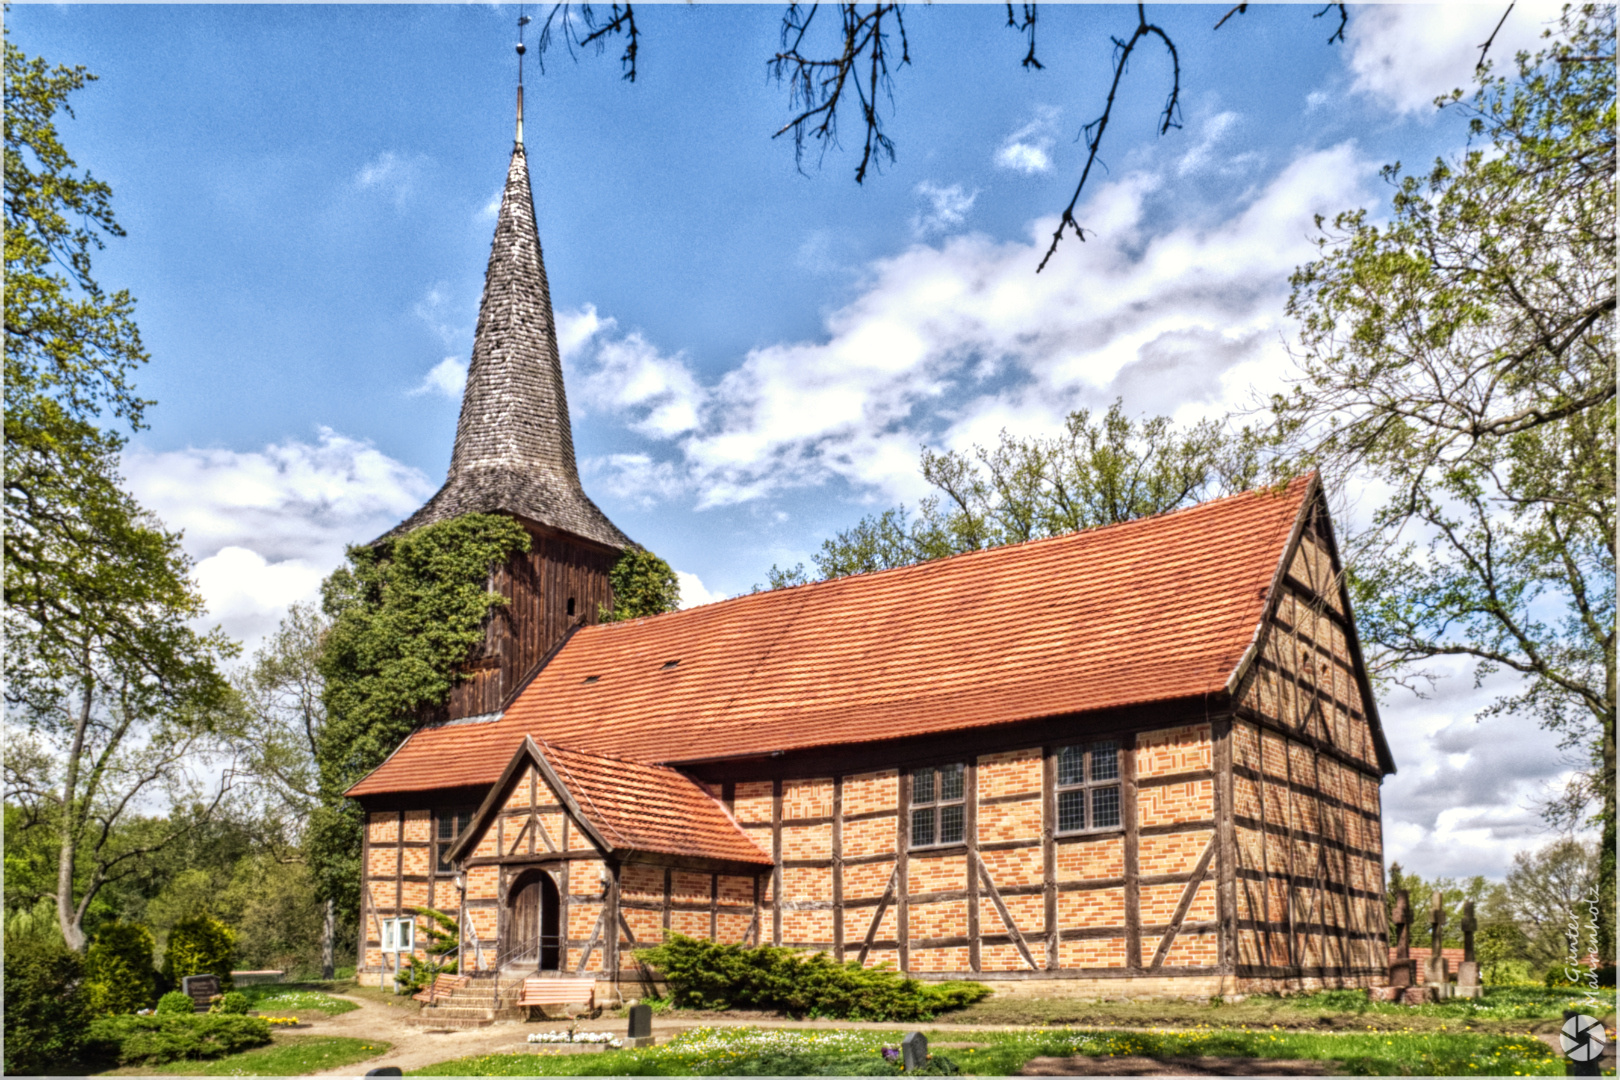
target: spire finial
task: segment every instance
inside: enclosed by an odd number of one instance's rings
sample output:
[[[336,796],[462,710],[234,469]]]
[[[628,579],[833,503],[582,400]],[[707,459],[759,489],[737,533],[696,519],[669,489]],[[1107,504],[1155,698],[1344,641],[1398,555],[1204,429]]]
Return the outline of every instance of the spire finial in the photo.
[[[516,143],[521,146],[524,140],[523,127],[523,57],[527,50],[523,40],[524,28],[531,20],[522,10],[520,5],[520,16],[518,20],[519,40],[516,46],[516,51],[518,58],[518,74],[516,120]]]

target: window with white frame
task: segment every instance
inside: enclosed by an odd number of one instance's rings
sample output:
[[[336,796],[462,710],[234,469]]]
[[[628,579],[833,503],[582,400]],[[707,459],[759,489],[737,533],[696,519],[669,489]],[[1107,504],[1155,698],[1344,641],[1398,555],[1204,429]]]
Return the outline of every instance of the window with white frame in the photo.
[[[1112,741],[1088,744],[1067,746],[1059,748],[1057,767],[1057,832],[1061,834],[1121,827],[1119,747]]]
[[[964,766],[958,763],[912,770],[910,845],[914,848],[955,844],[964,840]]]
[[[391,918],[381,920],[382,934],[382,943],[381,948],[383,952],[398,952],[409,953],[414,951],[414,936],[415,922],[413,918]]]

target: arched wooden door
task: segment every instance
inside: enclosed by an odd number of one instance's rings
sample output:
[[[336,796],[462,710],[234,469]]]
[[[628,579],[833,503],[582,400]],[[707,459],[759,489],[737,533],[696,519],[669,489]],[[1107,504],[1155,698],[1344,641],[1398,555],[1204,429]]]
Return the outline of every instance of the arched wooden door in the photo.
[[[557,887],[550,873],[530,868],[514,879],[508,892],[508,908],[501,954],[503,966],[558,970],[560,957],[559,914],[560,903]]]

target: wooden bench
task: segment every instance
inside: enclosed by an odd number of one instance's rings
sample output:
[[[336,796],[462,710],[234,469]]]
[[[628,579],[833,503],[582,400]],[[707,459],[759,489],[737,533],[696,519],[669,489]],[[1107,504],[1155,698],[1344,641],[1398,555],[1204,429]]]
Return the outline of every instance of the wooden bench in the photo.
[[[517,1004],[523,1007],[534,1007],[550,1005],[583,1005],[585,1010],[594,1013],[597,1009],[595,998],[595,978],[554,979],[540,978],[530,978],[523,981]]]
[[[429,987],[413,995],[413,999],[431,1004],[438,998],[449,995],[468,984],[470,976],[447,974],[442,973],[437,975]]]

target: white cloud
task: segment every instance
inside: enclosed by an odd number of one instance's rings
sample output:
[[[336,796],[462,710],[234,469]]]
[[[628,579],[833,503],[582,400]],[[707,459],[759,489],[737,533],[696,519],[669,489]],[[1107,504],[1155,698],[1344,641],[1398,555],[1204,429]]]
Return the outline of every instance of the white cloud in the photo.
[[[1446,4],[1396,4],[1358,7],[1353,12],[1347,38],[1350,52],[1347,63],[1352,73],[1352,89],[1369,95],[1402,113],[1431,112],[1434,99],[1459,87],[1468,90],[1474,85],[1474,70],[1482,46],[1503,16],[1504,4],[1450,3]],[[1496,36],[1489,55],[1499,71],[1511,69],[1512,58],[1518,50],[1536,51],[1545,24],[1558,16],[1559,5],[1541,1],[1516,4]]]
[[[915,498],[921,491],[916,469],[919,443],[991,441],[1004,422],[1027,432],[1056,426],[1067,411],[1125,395],[1127,407],[1191,419],[1246,400],[1250,384],[1275,385],[1283,364],[1284,303],[1289,271],[1311,255],[1312,214],[1355,205],[1372,170],[1346,145],[1299,157],[1219,225],[1151,231],[1144,219],[1144,200],[1159,182],[1138,173],[1099,187],[1080,214],[1093,237],[1083,246],[1070,241],[1039,277],[1033,272],[1055,221],[1033,221],[1028,241],[999,243],[978,235],[958,236],[937,247],[921,245],[871,265],[865,292],[827,317],[823,339],[759,347],[708,387],[639,337],[622,338],[623,352],[602,351],[579,362],[597,405],[628,412],[638,430],[662,446],[595,465],[615,490],[651,500],[689,489],[701,507],[737,503],[837,478],[886,498]]]
[[[389,198],[398,207],[403,207],[415,189],[421,166],[419,159],[403,157],[391,151],[383,151],[375,158],[363,165],[354,176],[354,186],[361,190],[377,192]]]
[[[1048,106],[1038,108],[1034,119],[1008,136],[997,150],[993,160],[997,166],[1027,175],[1049,172],[1053,166],[1050,152],[1055,140],[1053,133],[1059,110]]]
[[[935,233],[948,231],[962,224],[976,199],[978,192],[966,192],[959,183],[947,187],[936,184],[931,181],[922,181],[914,191],[926,201],[927,207],[912,218],[913,233],[920,237]]]
[[[1197,131],[1198,141],[1181,156],[1176,167],[1177,174],[1183,176],[1204,170],[1215,160],[1214,151],[1228,133],[1239,121],[1238,114],[1224,110],[1200,124]],[[1229,155],[1223,155],[1220,159],[1226,168],[1230,168],[1235,159]],[[1238,155],[1243,159],[1252,161],[1252,155]]]
[[[726,599],[728,594],[709,591],[696,574],[680,571],[676,572],[681,597],[680,604],[681,610]]]
[[[452,355],[445,358],[428,371],[419,385],[407,392],[411,397],[434,393],[459,402],[464,388],[468,367],[467,363]]]
[[[413,306],[413,314],[431,330],[446,347],[455,347],[459,343],[464,343],[471,335],[471,328],[465,321],[467,312],[464,306],[455,302],[446,283],[438,282],[428,288]]]
[[[234,638],[252,643],[272,633],[288,607],[293,603],[313,601],[318,595],[320,584],[331,568],[316,567],[300,558],[271,563],[255,550],[231,545],[194,564],[193,575],[208,604],[207,623],[223,625]]]
[[[371,445],[322,428],[317,443],[290,440],[253,451],[194,448],[156,453],[134,446],[124,455],[123,470],[132,493],[170,528],[184,530],[183,547],[196,562],[197,578],[211,610],[206,624],[220,623],[232,635],[255,644],[258,636],[273,628],[289,602],[316,599],[318,582],[342,561],[345,545],[374,538],[422,504],[434,487],[423,474],[385,455]]]
[[[1424,699],[1397,689],[1380,710],[1398,772],[1385,780],[1382,794],[1386,829],[1386,859],[1428,875],[1503,877],[1514,852],[1536,848],[1552,838],[1538,814],[1538,804],[1569,776],[1570,766],[1558,749],[1557,737],[1520,716],[1506,715],[1475,719],[1483,708],[1501,694],[1514,691],[1516,676],[1498,675],[1476,689],[1468,660],[1432,664],[1446,676]]]

